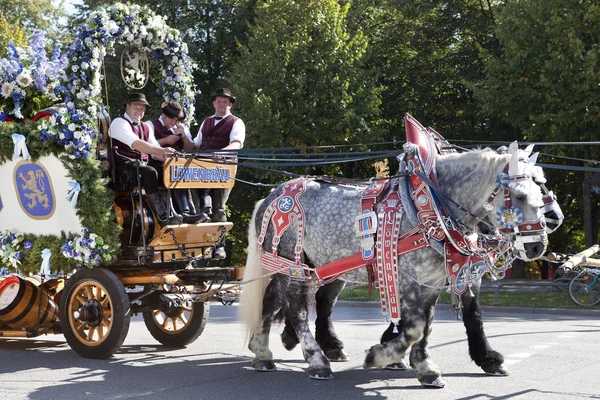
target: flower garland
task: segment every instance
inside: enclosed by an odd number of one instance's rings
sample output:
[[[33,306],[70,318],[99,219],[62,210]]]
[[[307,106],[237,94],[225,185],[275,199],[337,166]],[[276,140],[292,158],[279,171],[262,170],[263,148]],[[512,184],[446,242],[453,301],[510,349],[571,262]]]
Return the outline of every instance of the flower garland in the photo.
[[[19,234],[13,230],[7,230],[0,234],[0,261],[2,265],[6,264],[10,264],[14,269],[18,271],[18,266],[24,257],[24,253],[21,249],[21,244],[24,251],[30,250],[33,246],[30,241],[24,241],[24,236]]]
[[[8,46],[8,58],[0,59],[0,86],[1,90],[0,107],[0,121],[4,121],[10,118],[11,114],[16,118],[32,117],[38,111],[55,103],[59,98],[55,92],[55,88],[59,85],[59,81],[62,77],[66,62],[66,55],[61,55],[60,43],[56,46],[50,58],[47,57],[46,50],[47,41],[42,31],[35,31],[32,39],[25,49],[17,49],[11,41]]]
[[[65,243],[61,248],[64,256],[81,262],[80,266],[86,266],[91,267],[99,265],[103,261],[110,261],[112,258],[109,251],[109,246],[106,245],[103,238],[91,232],[90,228],[84,228],[82,236],[77,236],[71,240],[67,239]]]
[[[93,11],[74,41],[67,49],[66,56],[67,61],[61,82],[55,85],[53,79],[47,78],[48,87],[47,95],[59,96],[65,104],[48,120],[39,122],[37,134],[26,134],[28,142],[39,141],[34,147],[40,150],[32,158],[48,154],[59,155],[72,178],[81,184],[81,193],[77,202],[77,211],[83,225],[93,227],[94,233],[87,229],[80,235],[63,236],[59,253],[55,247],[59,237],[42,237],[25,233],[25,238],[33,241],[36,248],[47,243],[58,257],[90,267],[109,261],[115,257],[119,247],[119,229],[112,214],[112,193],[105,188],[105,181],[101,178],[100,165],[94,156],[98,113],[101,102],[101,68],[103,59],[107,54],[114,55],[115,44],[126,45],[150,53],[151,78],[156,84],[159,94],[166,100],[176,99],[185,107],[188,120],[193,118],[195,89],[193,83],[192,71],[195,66],[190,60],[187,47],[178,31],[166,25],[164,17],[158,16],[146,6],[115,4]],[[0,160],[11,158],[13,143],[0,135]],[[11,57],[5,64],[11,66],[13,74],[24,57],[12,50]],[[40,259],[36,256],[25,256],[29,272],[33,272]],[[11,246],[10,265],[19,256]],[[19,109],[24,110],[23,105],[33,97],[26,93]],[[56,152],[56,145],[62,147],[67,156]],[[33,79],[36,83],[37,68],[33,68]],[[151,73],[158,67],[160,73]],[[55,60],[56,51],[49,61]]]
[[[192,71],[195,66],[190,59],[187,46],[178,30],[171,28],[165,23],[166,17],[157,16],[148,6],[117,4],[97,9],[91,13],[82,30],[67,50],[69,64],[66,70],[66,80],[63,98],[67,104],[73,102],[79,109],[86,110],[93,119],[97,115],[97,104],[101,104],[101,72],[102,60],[107,54],[115,56],[115,44],[133,47],[138,51],[149,53],[151,66],[160,70],[158,74],[150,74],[158,89],[158,93],[167,101],[173,99],[178,100],[187,111],[187,116],[191,119],[194,113],[194,90]]]

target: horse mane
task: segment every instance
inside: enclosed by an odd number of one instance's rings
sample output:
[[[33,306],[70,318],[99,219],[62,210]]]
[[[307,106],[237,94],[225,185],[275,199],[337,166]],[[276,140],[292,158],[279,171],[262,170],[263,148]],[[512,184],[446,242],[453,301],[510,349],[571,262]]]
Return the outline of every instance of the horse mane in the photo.
[[[469,179],[473,173],[483,173],[483,181],[494,181],[498,174],[510,160],[510,155],[506,154],[500,154],[489,148],[482,149],[477,149],[461,153],[450,153],[442,156],[438,156],[435,163],[440,166],[446,163],[456,163],[458,159],[463,164],[468,165],[471,170],[463,177]]]

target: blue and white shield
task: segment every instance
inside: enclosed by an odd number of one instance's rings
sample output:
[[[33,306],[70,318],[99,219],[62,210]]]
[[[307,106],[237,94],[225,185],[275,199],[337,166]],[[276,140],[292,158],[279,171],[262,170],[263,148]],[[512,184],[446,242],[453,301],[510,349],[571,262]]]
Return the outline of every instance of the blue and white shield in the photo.
[[[33,219],[40,220],[49,219],[53,214],[55,210],[55,196],[50,176],[45,168],[40,164],[27,161],[23,161],[18,163],[14,171],[14,181],[15,189],[19,203],[23,211]]]

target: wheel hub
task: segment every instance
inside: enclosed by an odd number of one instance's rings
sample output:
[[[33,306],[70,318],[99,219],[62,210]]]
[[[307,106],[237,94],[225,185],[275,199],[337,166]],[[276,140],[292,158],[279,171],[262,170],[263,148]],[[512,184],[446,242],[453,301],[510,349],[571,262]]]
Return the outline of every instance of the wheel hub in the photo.
[[[103,310],[101,304],[97,300],[93,299],[88,301],[85,305],[82,305],[79,310],[79,320],[86,322],[90,326],[98,326],[102,320],[103,314]]]

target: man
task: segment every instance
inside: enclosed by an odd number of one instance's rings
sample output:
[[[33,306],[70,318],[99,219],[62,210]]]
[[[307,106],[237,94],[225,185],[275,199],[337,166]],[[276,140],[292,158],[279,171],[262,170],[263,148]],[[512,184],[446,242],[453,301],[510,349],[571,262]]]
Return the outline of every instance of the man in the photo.
[[[194,142],[198,150],[223,150],[230,151],[242,149],[245,138],[245,124],[241,119],[231,114],[231,109],[236,100],[232,95],[230,90],[226,88],[221,88],[216,90],[212,97],[212,102],[215,112],[213,116],[209,117],[202,122],[199,132]],[[231,189],[209,189],[201,191],[201,196],[204,203],[203,212],[211,216],[211,221],[216,222],[225,222],[227,219],[225,212],[225,208]],[[224,258],[225,254],[223,244],[215,250],[214,258]],[[218,155],[214,158],[222,158],[224,155]]]
[[[178,214],[169,217],[159,192],[162,170],[162,162],[166,154],[176,151],[171,147],[161,147],[150,130],[147,124],[140,123],[145,114],[146,108],[150,106],[143,93],[131,93],[125,104],[125,114],[113,120],[110,126],[115,167],[117,171],[125,172],[129,178],[129,183],[137,184],[136,175],[136,161],[131,161],[127,159],[141,160],[139,168],[141,183],[145,190],[147,198],[161,227],[169,225],[182,223],[182,217]],[[154,155],[154,159],[149,157]]]
[[[161,115],[158,119],[147,122],[149,128],[151,133],[156,139],[162,148],[170,146],[180,152],[185,151],[190,152],[196,149],[192,139],[191,135],[181,121],[185,119],[186,114],[181,104],[174,100],[161,104]],[[190,192],[186,189],[176,189],[171,192],[177,207],[183,218],[183,223],[190,224],[194,224],[207,221],[210,219],[207,214],[202,213],[197,214],[192,202],[188,198]]]

